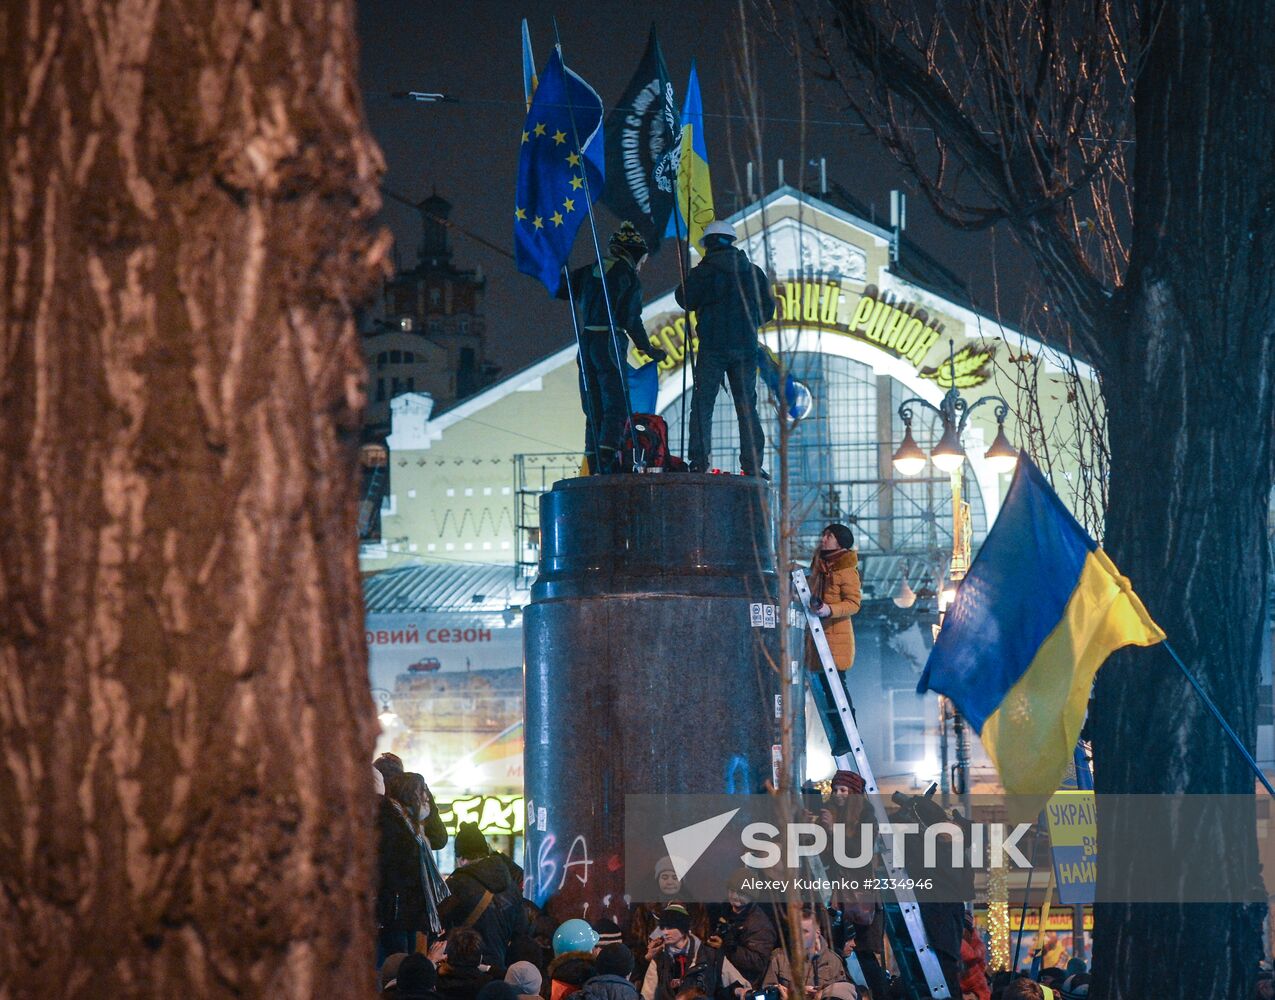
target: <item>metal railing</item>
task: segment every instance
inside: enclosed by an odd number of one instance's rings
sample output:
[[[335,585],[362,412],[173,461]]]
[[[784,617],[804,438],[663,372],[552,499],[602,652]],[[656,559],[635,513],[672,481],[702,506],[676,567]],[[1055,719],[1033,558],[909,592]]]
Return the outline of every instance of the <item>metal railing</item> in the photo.
[[[515,585],[519,590],[529,588],[537,573],[540,548],[539,496],[550,490],[556,481],[579,476],[584,457],[583,452],[515,454],[514,462]]]

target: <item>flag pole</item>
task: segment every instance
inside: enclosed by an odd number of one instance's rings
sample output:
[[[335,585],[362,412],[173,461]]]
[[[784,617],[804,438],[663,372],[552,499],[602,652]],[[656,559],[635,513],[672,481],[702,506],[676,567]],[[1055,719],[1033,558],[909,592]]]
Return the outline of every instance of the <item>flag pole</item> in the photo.
[[[1166,639],[1163,643],[1164,648],[1180,669],[1200,699],[1212,714],[1249,767],[1270,795],[1275,799],[1275,790],[1253,757],[1213,701],[1204,690]]]
[[[687,454],[688,426],[686,414],[687,368],[693,364],[692,347],[693,336],[689,308],[684,303],[683,310],[684,326],[682,372],[682,386],[679,417],[682,428],[681,453],[684,458]],[[673,214],[675,234],[675,249],[678,263],[679,279],[683,303],[686,301],[686,276],[681,247],[682,238],[680,212],[678,202],[678,189],[681,177],[674,175],[674,197]],[[687,237],[687,251],[689,256],[689,231]]]
[[[638,454],[636,437],[632,418],[633,414],[628,384],[625,360],[616,337],[616,323],[601,252],[587,170],[584,165],[584,150],[580,143],[574,107],[568,92],[568,110],[576,149],[581,158],[581,173],[590,228],[608,320],[609,333],[620,379],[626,414],[626,423],[634,448],[635,461],[641,462],[642,458]],[[562,59],[562,48],[557,21],[555,16],[553,20],[557,50]],[[599,441],[596,445],[600,453],[602,447]],[[563,58],[564,78],[567,71]],[[628,335],[626,330],[625,341],[627,345]]]
[[[602,473],[598,431],[591,402],[593,389],[589,388],[583,354],[583,346],[579,320],[575,306],[574,295],[567,266],[564,264],[562,269],[563,277],[566,287],[573,328],[577,345],[581,385],[585,403],[584,409],[593,445],[593,455],[585,455],[592,464],[590,473],[597,474]]]

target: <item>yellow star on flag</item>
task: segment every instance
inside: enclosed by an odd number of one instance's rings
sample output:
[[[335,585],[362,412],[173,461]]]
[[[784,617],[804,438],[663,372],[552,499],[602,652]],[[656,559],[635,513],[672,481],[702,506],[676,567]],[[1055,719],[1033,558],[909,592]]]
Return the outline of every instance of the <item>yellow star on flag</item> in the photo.
[[[555,212],[551,217],[551,221],[557,226],[561,226],[563,222],[563,217],[560,212]]]
[[[570,183],[573,190],[577,190],[583,185],[583,178],[578,176],[571,178]]]
[[[555,144],[564,144],[566,137],[563,131],[559,130],[554,133],[553,137]]]
[[[568,212],[574,211],[574,200],[570,198],[564,198],[564,209]]]
[[[529,141],[529,133],[524,130],[521,134],[521,142],[525,143]]]
[[[517,220],[526,221],[526,214],[524,209],[516,207],[515,214],[515,219]]]
[[[543,221],[541,216],[536,216],[532,223],[533,227],[539,230],[543,228]]]
[[[544,136],[546,132],[545,124],[539,122],[534,128],[534,134],[538,137]]]
[[[578,152],[572,152],[566,159],[568,164],[573,167],[579,166],[580,160]]]

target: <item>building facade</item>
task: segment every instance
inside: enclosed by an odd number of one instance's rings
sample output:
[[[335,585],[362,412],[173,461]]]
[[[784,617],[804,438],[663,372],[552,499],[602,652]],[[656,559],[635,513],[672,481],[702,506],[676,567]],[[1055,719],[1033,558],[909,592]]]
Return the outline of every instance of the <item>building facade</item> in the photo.
[[[743,250],[771,276],[779,313],[761,337],[814,397],[811,413],[789,429],[782,463],[776,448],[780,416],[776,405],[762,407],[768,442],[765,464],[776,480],[787,474],[796,548],[806,562],[825,523],[846,522],[856,535],[866,600],[855,622],[858,653],[850,678],[862,733],[885,785],[913,789],[940,778],[942,753],[937,699],[915,695],[953,548],[952,481],[931,466],[914,478],[899,477],[890,460],[904,433],[898,406],[911,397],[937,404],[952,383],[969,399],[995,393],[1013,402],[1021,396],[1024,365],[1035,373],[1034,400],[1041,428],[1067,425],[1066,407],[1079,379],[1093,385],[1088,367],[971,308],[957,281],[905,245],[894,260],[895,236],[829,200],[783,187],[732,217]],[[423,772],[442,799],[473,800],[492,795],[491,816],[512,816],[521,786],[521,613],[539,554],[538,498],[555,480],[579,473],[584,435],[573,344],[450,406],[420,389],[394,397],[384,459],[379,536],[362,547],[372,682],[395,721],[381,741]],[[669,290],[650,295],[642,313],[648,332],[669,354],[661,369],[656,409],[667,420],[673,452],[682,453],[691,384],[682,364],[689,325]],[[981,457],[998,429],[990,405],[971,418],[961,486],[974,551],[996,516],[1010,477],[996,474]],[[713,419],[713,462],[726,472],[738,471],[736,423],[728,392],[722,391]],[[827,779],[833,768],[817,719],[808,715],[807,774]],[[938,440],[937,420],[918,406],[912,429],[922,449]],[[974,785],[995,780],[974,737]],[[1259,757],[1272,764],[1272,726],[1260,727]],[[1053,466],[1061,482],[1082,481],[1063,456]],[[1011,414],[1005,430],[1016,441],[1020,433]],[[1270,657],[1263,668],[1269,707]]]
[[[390,429],[390,402],[401,394],[425,393],[441,408],[477,392],[493,380],[498,369],[486,359],[486,328],[482,305],[486,281],[480,269],[461,269],[455,265],[448,232],[451,204],[434,193],[417,206],[422,222],[422,238],[415,267],[399,271],[385,286],[381,317],[369,325],[362,337],[362,348],[369,372],[369,399],[365,422],[367,440],[382,440]]]

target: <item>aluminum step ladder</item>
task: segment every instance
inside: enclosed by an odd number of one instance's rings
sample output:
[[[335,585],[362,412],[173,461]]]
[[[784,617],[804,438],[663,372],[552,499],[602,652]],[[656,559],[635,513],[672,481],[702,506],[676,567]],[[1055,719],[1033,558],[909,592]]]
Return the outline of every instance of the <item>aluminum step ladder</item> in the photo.
[[[804,571],[797,569],[792,572],[793,588],[805,613],[806,623],[821,663],[822,673],[813,679],[812,687],[836,765],[839,769],[856,771],[865,782],[865,794],[874,812],[878,829],[888,823],[888,815],[831,653],[821,619],[810,610],[811,595]],[[937,955],[929,945],[919,906],[912,889],[903,887],[883,893],[886,913],[886,925],[908,996],[912,998],[926,997],[947,1000],[951,998]],[[888,877],[902,887],[909,876],[907,871],[894,864],[892,838],[878,838],[879,850]]]

